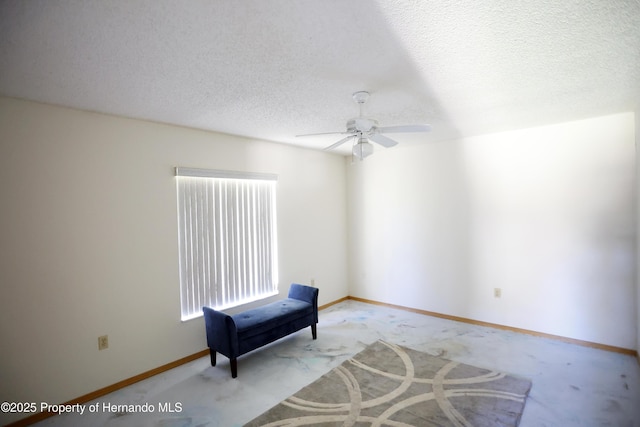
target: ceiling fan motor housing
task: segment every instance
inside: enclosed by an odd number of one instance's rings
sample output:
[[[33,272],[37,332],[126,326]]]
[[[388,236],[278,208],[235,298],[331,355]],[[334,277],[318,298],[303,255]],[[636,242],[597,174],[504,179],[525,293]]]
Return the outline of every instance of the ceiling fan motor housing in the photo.
[[[347,122],[347,132],[356,133],[360,132],[361,133],[367,133],[373,130],[379,124],[376,120],[360,117],[355,118],[351,119]]]

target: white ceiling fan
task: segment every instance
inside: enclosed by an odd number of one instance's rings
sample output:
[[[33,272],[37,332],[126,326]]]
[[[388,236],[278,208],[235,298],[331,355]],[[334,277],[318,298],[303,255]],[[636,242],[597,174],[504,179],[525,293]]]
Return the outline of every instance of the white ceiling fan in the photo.
[[[377,121],[369,118],[363,117],[363,106],[370,96],[369,92],[365,91],[359,91],[352,94],[353,100],[359,105],[360,113],[358,117],[348,120],[346,126],[346,131],[342,132],[332,132],[298,135],[296,137],[338,134],[347,136],[327,147],[323,150],[331,150],[353,139],[353,147],[352,152],[353,156],[361,160],[373,153],[375,147],[368,141],[372,141],[386,148],[393,147],[399,143],[383,134],[391,133],[427,132],[431,130],[431,126],[426,124],[406,125],[379,127]]]

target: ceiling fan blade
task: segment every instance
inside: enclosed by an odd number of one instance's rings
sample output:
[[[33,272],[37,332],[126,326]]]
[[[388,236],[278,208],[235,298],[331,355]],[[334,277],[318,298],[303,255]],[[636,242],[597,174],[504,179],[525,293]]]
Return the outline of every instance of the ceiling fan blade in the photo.
[[[431,130],[431,126],[427,124],[421,124],[417,125],[405,125],[395,126],[379,127],[375,130],[380,133],[396,133],[419,132],[427,132]]]
[[[316,133],[308,134],[294,135],[297,137],[319,136],[324,135],[333,135],[348,134],[351,132],[327,132],[323,133]]]
[[[351,139],[355,137],[356,136],[352,134],[348,136],[329,146],[323,149],[325,151],[331,150],[337,147]]]
[[[387,148],[392,147],[398,144],[398,142],[392,139],[378,133],[368,135],[368,139],[377,143]]]

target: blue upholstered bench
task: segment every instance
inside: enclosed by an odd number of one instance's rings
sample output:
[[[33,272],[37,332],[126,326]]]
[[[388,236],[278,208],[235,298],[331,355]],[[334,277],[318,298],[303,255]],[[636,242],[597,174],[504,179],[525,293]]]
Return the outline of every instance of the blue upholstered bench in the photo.
[[[237,378],[237,357],[306,327],[311,326],[313,340],[317,338],[316,325],[318,321],[318,289],[300,284],[292,284],[288,294],[288,298],[236,314],[230,315],[215,310],[209,307],[203,307],[206,330],[207,345],[209,346],[212,367],[216,365],[216,353],[221,353],[230,359],[232,378]]]

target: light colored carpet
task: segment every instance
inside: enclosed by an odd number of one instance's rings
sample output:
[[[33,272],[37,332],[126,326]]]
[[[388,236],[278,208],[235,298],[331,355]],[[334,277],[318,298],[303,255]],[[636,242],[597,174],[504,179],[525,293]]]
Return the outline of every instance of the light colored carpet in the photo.
[[[308,425],[365,426],[517,426],[519,421],[532,383],[528,380],[455,362],[378,340],[344,363],[245,425],[246,427],[261,426],[299,426]]]

